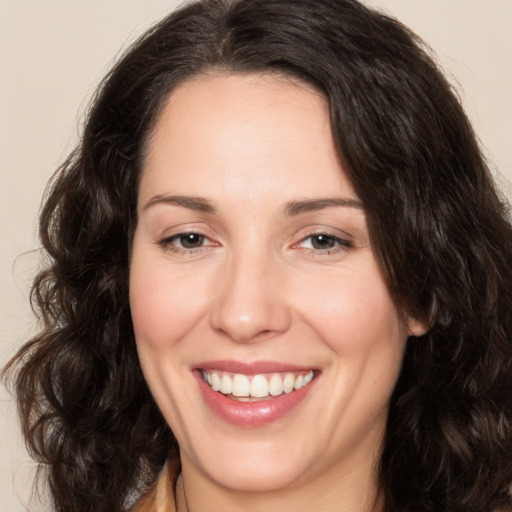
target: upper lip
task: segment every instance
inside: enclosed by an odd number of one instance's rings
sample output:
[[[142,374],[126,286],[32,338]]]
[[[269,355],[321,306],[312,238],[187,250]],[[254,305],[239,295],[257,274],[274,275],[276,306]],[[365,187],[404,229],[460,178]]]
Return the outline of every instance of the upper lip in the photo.
[[[209,370],[214,370],[249,375],[253,375],[267,373],[290,372],[294,372],[315,370],[315,368],[307,365],[296,365],[287,363],[272,361],[257,361],[245,362],[233,360],[215,360],[211,361],[205,361],[194,365],[194,369]]]

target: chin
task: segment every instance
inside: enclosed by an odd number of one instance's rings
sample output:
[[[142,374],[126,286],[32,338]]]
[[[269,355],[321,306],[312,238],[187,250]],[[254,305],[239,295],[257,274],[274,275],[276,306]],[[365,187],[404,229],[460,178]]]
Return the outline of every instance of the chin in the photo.
[[[297,482],[302,481],[315,465],[304,448],[300,449],[294,448],[305,446],[300,442],[289,441],[289,437],[276,442],[276,438],[271,442],[267,440],[238,442],[231,438],[229,443],[211,443],[217,448],[212,450],[210,445],[198,456],[194,465],[201,468],[202,473],[210,480],[225,488],[246,493],[270,493],[293,487]]]
[[[286,464],[281,460],[279,462],[261,457],[255,457],[255,460],[235,462],[230,464],[226,464],[221,471],[216,470],[207,476],[223,487],[236,491],[244,493],[272,493],[293,487],[296,482],[300,480],[301,474],[298,468],[293,468]]]

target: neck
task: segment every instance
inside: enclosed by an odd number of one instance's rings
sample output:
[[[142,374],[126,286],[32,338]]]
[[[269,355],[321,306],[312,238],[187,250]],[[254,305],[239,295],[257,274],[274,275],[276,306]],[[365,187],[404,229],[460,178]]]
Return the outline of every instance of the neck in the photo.
[[[360,472],[351,472],[344,475],[335,472],[331,475],[322,474],[318,479],[306,483],[300,482],[285,489],[276,491],[256,492],[234,490],[223,487],[203,474],[195,471],[194,467],[189,466],[185,457],[182,462],[183,473],[179,476],[176,486],[176,498],[177,512],[216,512],[221,509],[225,512],[281,512],[285,510],[294,510],[294,512],[310,512],[315,509],[336,512],[382,512],[384,508],[384,500],[374,468],[368,468],[364,478]]]

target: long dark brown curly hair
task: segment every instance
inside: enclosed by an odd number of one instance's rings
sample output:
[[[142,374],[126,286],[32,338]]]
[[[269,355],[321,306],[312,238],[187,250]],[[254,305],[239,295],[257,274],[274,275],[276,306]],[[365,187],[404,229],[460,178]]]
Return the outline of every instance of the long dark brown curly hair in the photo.
[[[137,221],[135,205],[146,142],[166,98],[179,82],[213,70],[238,73],[269,72],[299,78],[323,92],[329,101],[332,129],[344,168],[365,208],[372,244],[391,294],[399,310],[430,325],[426,335],[409,339],[402,371],[392,399],[380,474],[388,512],[492,512],[511,509],[509,490],[512,479],[512,232],[507,206],[497,192],[470,125],[457,98],[422,41],[400,23],[351,0],[202,0],[183,7],[152,28],[127,51],[101,84],[88,115],[80,143],[51,180],[40,218],[40,237],[49,262],[33,283],[32,300],[44,328],[19,351],[6,370],[14,383],[24,435],[31,453],[46,470],[55,512],[121,512],[149,486],[177,444],[146,386],[137,357],[128,298],[131,238]]]

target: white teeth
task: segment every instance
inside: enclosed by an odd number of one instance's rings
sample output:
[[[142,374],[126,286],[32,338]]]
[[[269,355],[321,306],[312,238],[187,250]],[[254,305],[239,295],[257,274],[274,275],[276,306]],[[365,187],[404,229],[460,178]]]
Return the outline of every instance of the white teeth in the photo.
[[[235,374],[232,381],[232,395],[239,397],[250,396],[250,384],[247,376],[240,374]]]
[[[212,380],[211,386],[214,391],[220,391],[221,385],[221,381],[219,376],[217,373],[213,373],[212,375],[211,373],[211,382]]]
[[[209,371],[203,370],[202,373],[203,380],[215,391],[219,391],[223,394],[228,395],[232,395],[238,398],[246,398],[250,397],[259,398],[265,398],[269,396],[277,397],[284,393],[288,393],[297,390],[310,383],[314,377],[314,372],[311,371],[306,374],[298,374],[288,373],[284,374],[278,373],[264,375],[260,374],[252,376],[248,376],[243,374],[232,374],[215,371]]]
[[[297,390],[303,387],[304,385],[304,378],[302,375],[298,375],[295,380],[294,389]]]
[[[289,393],[294,390],[294,386],[295,378],[293,374],[287,374],[285,377],[283,384],[284,391],[285,393]],[[310,371],[311,375],[314,373]]]
[[[282,394],[284,390],[283,387],[283,383],[282,379],[278,374],[274,374],[271,378],[269,384],[269,393],[273,396],[278,396]]]
[[[232,392],[232,380],[228,375],[224,374],[221,379],[220,390],[221,393],[226,394],[231,394]]]
[[[262,375],[255,375],[252,380],[250,386],[250,396],[255,397],[267,397],[269,393],[269,384],[266,378]]]

